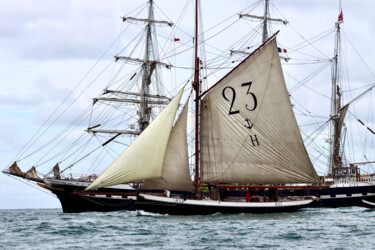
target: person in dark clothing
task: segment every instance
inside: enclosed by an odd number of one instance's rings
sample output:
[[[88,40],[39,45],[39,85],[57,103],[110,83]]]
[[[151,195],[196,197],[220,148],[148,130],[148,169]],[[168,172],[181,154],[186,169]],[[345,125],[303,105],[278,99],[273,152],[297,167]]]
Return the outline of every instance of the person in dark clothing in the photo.
[[[258,193],[259,197],[259,201],[262,202],[266,201],[264,189],[262,188],[260,188]]]
[[[278,197],[277,190],[276,188],[270,188],[268,192],[269,192],[269,200],[270,202],[274,202],[278,201]]]

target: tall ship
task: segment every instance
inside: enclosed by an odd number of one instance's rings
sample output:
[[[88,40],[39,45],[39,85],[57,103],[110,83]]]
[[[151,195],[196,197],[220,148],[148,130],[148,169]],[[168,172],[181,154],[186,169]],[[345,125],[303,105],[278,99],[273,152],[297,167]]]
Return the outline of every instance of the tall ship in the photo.
[[[206,44],[203,31],[199,31],[199,1],[195,1],[195,33],[191,38],[191,44],[181,44],[174,28],[167,38],[167,44],[180,44],[177,51],[167,52],[160,56],[161,49],[156,34],[156,26],[168,29],[175,26],[172,21],[157,20],[154,16],[154,1],[148,1],[142,17],[125,16],[122,21],[143,26],[135,48],[119,50],[131,52],[129,56],[116,55],[113,62],[119,66],[101,95],[93,99],[93,104],[85,118],[90,120],[83,136],[51,158],[44,156],[26,173],[17,166],[31,155],[26,151],[8,168],[2,172],[31,181],[55,194],[60,201],[64,212],[106,211],[143,209],[152,212],[174,214],[199,214],[248,212],[253,213],[293,211],[302,207],[333,207],[361,205],[363,199],[375,202],[375,186],[374,175],[369,171],[374,163],[374,134],[372,117],[368,120],[357,117],[358,122],[366,132],[365,139],[371,148],[368,156],[363,148],[364,161],[350,161],[346,149],[349,140],[345,118],[348,114],[357,116],[350,108],[373,93],[374,84],[369,85],[358,95],[349,100],[343,101],[344,93],[350,92],[340,84],[340,41],[343,16],[341,12],[335,26],[335,41],[334,56],[328,60],[332,68],[330,115],[319,129],[309,134],[301,134],[295,115],[296,111],[290,100],[291,91],[302,86],[303,82],[289,88],[284,79],[283,69],[297,59],[281,47],[269,30],[270,23],[289,24],[285,19],[270,18],[270,1],[264,0],[250,6],[237,16],[238,20],[250,19],[260,21],[261,42],[256,46],[253,40],[242,38],[229,49],[210,61],[200,49]],[[160,71],[173,68],[189,71],[190,76],[171,83],[162,79]],[[184,53],[188,46],[194,53],[194,67],[172,65],[173,57]],[[77,177],[66,172],[82,164],[90,167],[89,171],[95,172],[94,166],[110,165],[101,175],[91,173]],[[319,177],[314,169],[322,156],[328,156],[328,173]],[[51,164],[54,159],[61,159],[53,163],[53,168],[42,177],[35,171],[38,166]],[[252,14],[255,5],[263,4],[264,15],[258,16]],[[322,139],[323,124],[329,131],[325,144],[311,140]],[[135,69],[122,75],[123,65],[131,65]],[[68,130],[53,139],[60,143]],[[95,146],[87,146],[93,138],[101,142]],[[207,81],[215,73],[217,81]],[[47,145],[53,150],[59,146]],[[106,156],[113,159],[100,161]],[[353,154],[351,159],[357,159],[358,155]],[[136,53],[143,57],[133,57]],[[44,145],[36,151],[44,150]]]

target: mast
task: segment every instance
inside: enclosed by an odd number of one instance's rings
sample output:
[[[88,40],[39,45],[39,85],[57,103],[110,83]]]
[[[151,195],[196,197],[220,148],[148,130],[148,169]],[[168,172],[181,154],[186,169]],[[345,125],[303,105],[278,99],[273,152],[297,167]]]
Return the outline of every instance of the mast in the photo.
[[[335,41],[334,56],[332,60],[333,61],[332,78],[332,85],[331,108],[331,120],[330,139],[331,143],[330,148],[330,152],[329,173],[328,171],[329,176],[333,176],[334,168],[340,164],[339,157],[340,138],[339,121],[339,114],[341,107],[341,95],[337,80],[338,74],[338,58],[339,54],[340,34],[340,25],[342,22],[342,16],[341,5],[340,7],[340,13],[338,21],[335,23],[336,29]]]
[[[154,23],[171,26],[173,25],[171,22],[158,20],[154,20],[153,0],[149,0],[148,11],[148,18],[122,17],[123,21],[129,21],[142,22],[146,23],[145,28],[146,39],[145,42],[145,50],[143,59],[116,55],[115,60],[116,62],[120,60],[126,61],[130,61],[134,63],[140,63],[142,68],[141,85],[139,93],[107,89],[105,89],[103,95],[112,94],[119,94],[124,96],[122,98],[114,97],[101,97],[93,99],[94,104],[98,101],[121,102],[139,104],[139,109],[138,114],[139,118],[138,123],[138,130],[134,131],[118,130],[108,130],[87,128],[87,132],[94,133],[100,133],[127,134],[138,135],[144,131],[149,124],[151,113],[151,105],[165,105],[169,103],[169,97],[158,95],[152,95],[150,92],[151,77],[157,66],[158,65],[165,66],[168,70],[172,65],[167,64],[156,60],[153,45],[152,32],[154,32]],[[136,73],[130,78],[130,80],[135,77]]]
[[[269,0],[265,0],[265,7],[263,19],[263,26],[262,39],[262,43],[266,43],[264,42],[268,39],[267,22],[268,15],[269,9]]]
[[[151,109],[148,105],[147,99],[149,94],[149,86],[151,82],[150,79],[153,69],[155,65],[151,65],[151,53],[152,43],[151,28],[153,17],[153,0],[149,0],[149,9],[147,22],[146,29],[146,43],[145,54],[144,58],[145,62],[142,67],[143,69],[143,75],[141,89],[140,117],[139,124],[139,128],[141,132],[148,126],[150,117]]]
[[[194,81],[193,85],[195,92],[195,189],[196,193],[198,193],[199,181],[199,112],[200,104],[199,93],[200,89],[199,76],[199,67],[200,61],[198,55],[198,0],[195,0],[195,7],[196,5],[195,12],[195,64]]]

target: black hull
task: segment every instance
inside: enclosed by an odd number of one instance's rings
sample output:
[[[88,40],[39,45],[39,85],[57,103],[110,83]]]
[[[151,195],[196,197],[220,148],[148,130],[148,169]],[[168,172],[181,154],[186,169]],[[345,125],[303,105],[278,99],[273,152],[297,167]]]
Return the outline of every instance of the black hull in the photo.
[[[262,207],[238,207],[234,206],[230,207],[214,206],[196,205],[192,205],[181,203],[169,203],[154,201],[145,198],[141,196],[137,196],[137,209],[153,213],[175,215],[207,215],[219,213],[226,214],[232,214],[249,213],[256,214],[293,212],[306,207],[309,205],[290,206]]]
[[[53,191],[57,196],[60,201],[64,213],[70,213],[93,212],[107,212],[125,210],[132,210],[132,211],[136,210],[136,203],[134,199],[126,198],[118,199],[108,198],[104,198],[92,196],[78,195],[70,193],[59,192]]]
[[[320,199],[318,201],[311,204],[310,207],[317,208],[323,207],[332,208],[342,207],[357,206],[363,206],[362,201],[364,199],[371,201],[375,201],[375,185],[368,185],[370,186],[344,187],[331,187],[318,189],[296,190],[280,190],[279,194],[287,196],[295,195],[300,196],[307,195],[311,195]]]
[[[56,195],[60,202],[64,213],[98,212],[107,212],[123,210],[136,210],[136,204],[135,200],[136,196],[136,190],[120,189],[104,188],[91,192],[84,192],[85,187],[67,183],[61,184],[40,185],[49,190]]]
[[[237,209],[227,208],[216,208],[213,210],[204,207],[200,208],[194,208],[186,206],[175,208],[171,205],[163,207],[147,202],[139,201],[137,206],[135,199],[129,199],[125,196],[121,199],[115,199],[110,196],[118,194],[117,192],[105,190],[106,197],[98,197],[103,195],[99,192],[95,195],[81,195],[76,193],[84,189],[69,190],[66,186],[63,192],[54,190],[50,190],[56,194],[59,199],[64,213],[76,213],[93,211],[102,212],[106,212],[124,210],[129,210],[133,211],[137,209],[143,210],[156,213],[167,214],[183,214],[187,215],[192,214],[234,213],[273,213],[268,209],[264,209],[248,211],[242,208]],[[331,188],[296,190],[279,190],[279,196],[302,196],[311,195],[320,198],[307,206],[311,208],[331,208],[355,206],[363,206],[362,200],[365,199],[369,201],[375,202],[375,186],[367,186],[363,187],[353,187]],[[279,210],[276,212],[292,212],[296,210],[288,207],[283,210]],[[245,192],[236,192],[235,196],[246,196]],[[131,197],[136,195],[135,191],[132,193],[128,193]],[[176,208],[177,213],[173,213]]]
[[[316,208],[325,208],[323,207],[330,208],[346,207],[355,206],[363,206],[362,202],[363,198],[364,197],[348,197],[346,198],[337,198],[325,199],[321,199],[317,202],[311,205],[311,207]],[[367,200],[371,201],[375,201],[375,195],[370,195],[372,196],[365,196]]]

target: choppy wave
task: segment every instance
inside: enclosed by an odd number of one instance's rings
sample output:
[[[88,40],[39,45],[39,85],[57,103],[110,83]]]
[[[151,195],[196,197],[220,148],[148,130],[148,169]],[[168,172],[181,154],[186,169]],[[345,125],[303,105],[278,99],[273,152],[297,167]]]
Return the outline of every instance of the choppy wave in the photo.
[[[19,210],[0,210],[0,249],[126,249],[130,248],[143,249],[233,249],[244,248],[248,249],[257,248],[284,249],[351,249],[355,248],[370,249],[375,248],[375,211],[357,207],[350,208],[325,209],[303,209],[294,213],[265,214],[261,215],[243,214],[230,215],[220,214],[205,216],[173,216],[131,211],[123,211],[107,213],[97,213],[65,214],[59,209]]]

